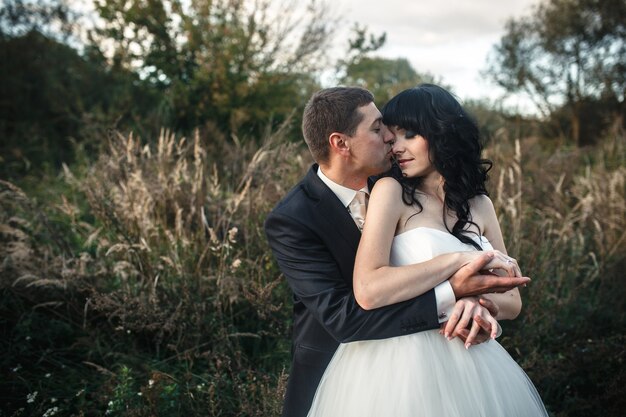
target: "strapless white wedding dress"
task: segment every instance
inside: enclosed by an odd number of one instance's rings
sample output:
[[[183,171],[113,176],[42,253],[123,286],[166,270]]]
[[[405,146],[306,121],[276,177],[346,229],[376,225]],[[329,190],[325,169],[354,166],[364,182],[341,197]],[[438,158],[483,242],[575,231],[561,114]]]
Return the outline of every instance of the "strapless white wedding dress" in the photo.
[[[511,417],[547,416],[547,412],[534,386],[525,373],[500,344],[494,340],[465,349],[462,341],[457,338],[449,341],[435,329],[414,334],[381,340],[364,341],[341,344],[332,359],[319,385],[308,416],[313,417]],[[446,252],[474,250],[473,246],[462,243],[451,234],[431,228],[420,227],[403,233],[394,238],[390,261],[392,265],[402,265],[421,262]],[[488,241],[483,237],[479,244],[485,249],[493,249]]]

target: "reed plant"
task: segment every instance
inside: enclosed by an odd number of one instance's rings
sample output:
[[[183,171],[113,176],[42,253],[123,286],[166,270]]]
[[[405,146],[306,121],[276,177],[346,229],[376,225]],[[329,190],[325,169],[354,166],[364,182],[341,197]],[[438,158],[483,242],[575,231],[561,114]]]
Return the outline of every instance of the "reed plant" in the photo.
[[[112,134],[107,148],[90,167],[65,168],[61,179],[69,186],[68,192],[40,205],[11,183],[2,182],[2,272],[3,310],[20,312],[4,321],[7,370],[3,393],[8,415],[42,414],[54,408],[78,415],[274,415],[280,406],[279,392],[284,385],[284,358],[289,355],[289,299],[267,245],[262,227],[265,214],[305,168],[296,146],[285,139],[287,124],[267,134],[260,147],[231,138],[229,142],[198,131],[190,141],[164,130],[153,146],[131,135]],[[34,347],[31,335],[50,316],[68,328],[62,336],[53,328],[51,337]],[[26,363],[25,349],[42,366]],[[53,362],[47,352],[69,352]]]
[[[487,151],[495,163],[492,174],[491,193],[500,219],[509,253],[519,260],[522,271],[533,279],[527,288],[522,289],[523,309],[519,318],[503,325],[505,332],[500,341],[529,374],[538,387],[554,416],[619,416],[626,405],[624,399],[624,383],[626,375],[623,364],[626,342],[624,331],[626,324],[626,291],[622,274],[626,265],[626,173],[624,132],[617,132],[595,148],[561,148],[551,151],[543,150],[537,137],[513,141],[501,140]]]
[[[25,192],[10,182],[0,181],[0,309],[1,347],[0,416],[60,415],[77,416],[278,416],[290,360],[291,294],[273,259],[263,232],[263,220],[272,207],[304,173],[311,159],[303,147],[287,140],[288,124],[256,141],[225,137],[208,127],[185,139],[164,130],[154,142],[112,132],[103,151],[92,160],[64,168],[62,174],[39,185],[36,192]],[[541,139],[507,137],[503,129],[491,141],[485,154],[495,162],[488,187],[501,221],[507,247],[533,282],[522,291],[523,311],[518,320],[503,323],[504,333],[499,340],[532,377],[553,416],[620,415],[624,405],[624,288],[622,276],[626,251],[626,174],[623,132],[617,132],[595,148],[546,148]]]

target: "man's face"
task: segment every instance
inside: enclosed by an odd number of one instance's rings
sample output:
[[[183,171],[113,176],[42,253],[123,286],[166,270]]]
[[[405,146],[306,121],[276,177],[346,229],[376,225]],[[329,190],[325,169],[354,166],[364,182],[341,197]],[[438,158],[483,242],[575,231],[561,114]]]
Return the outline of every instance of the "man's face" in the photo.
[[[390,131],[382,122],[382,115],[373,102],[361,107],[356,110],[363,114],[363,118],[361,122],[358,126],[354,135],[347,137],[350,149],[352,168],[358,173],[368,177],[379,174],[388,170],[391,166],[391,148],[394,136]]]

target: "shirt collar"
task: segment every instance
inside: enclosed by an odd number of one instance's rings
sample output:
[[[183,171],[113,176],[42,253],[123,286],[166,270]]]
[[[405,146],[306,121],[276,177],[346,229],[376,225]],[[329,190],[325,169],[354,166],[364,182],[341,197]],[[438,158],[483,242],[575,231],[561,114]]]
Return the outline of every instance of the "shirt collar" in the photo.
[[[325,183],[338,198],[346,208],[350,204],[356,195],[357,191],[347,187],[338,184],[327,177],[322,171],[321,167],[318,167],[317,174],[320,179]],[[359,191],[364,191],[369,194],[369,192],[367,185]]]

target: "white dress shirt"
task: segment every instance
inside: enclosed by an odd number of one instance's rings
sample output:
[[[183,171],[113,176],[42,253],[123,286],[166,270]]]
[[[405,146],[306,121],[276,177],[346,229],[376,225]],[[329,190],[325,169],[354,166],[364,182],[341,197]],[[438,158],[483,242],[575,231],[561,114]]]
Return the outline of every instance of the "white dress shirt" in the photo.
[[[434,287],[439,323],[447,321],[456,303],[456,299],[450,283],[447,280]],[[318,168],[317,174],[322,181],[329,187],[342,203],[346,209],[358,191],[343,186],[336,183],[330,179],[322,172],[321,168]],[[360,190],[362,190],[369,194],[369,190],[367,186]]]

